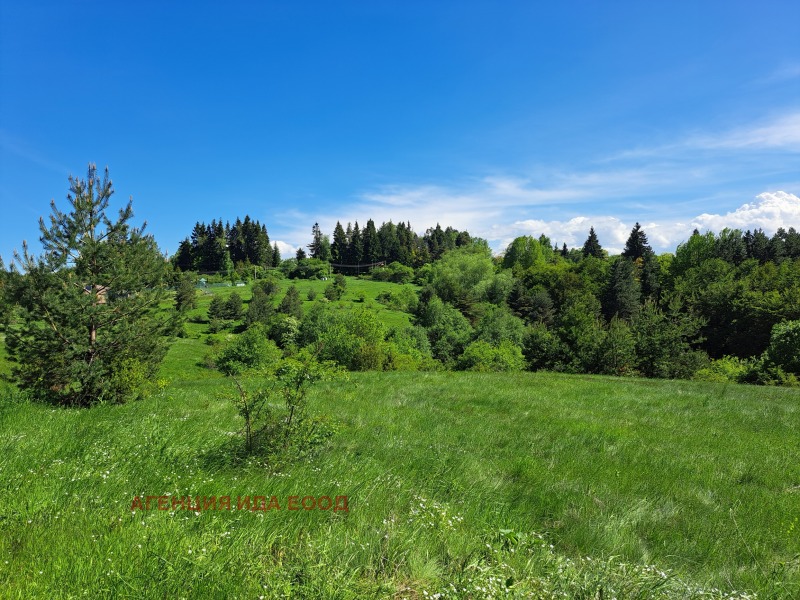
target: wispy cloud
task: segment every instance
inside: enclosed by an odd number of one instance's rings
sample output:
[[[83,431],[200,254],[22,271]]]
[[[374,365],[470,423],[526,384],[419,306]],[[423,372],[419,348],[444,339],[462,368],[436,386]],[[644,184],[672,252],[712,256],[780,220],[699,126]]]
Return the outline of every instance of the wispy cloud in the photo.
[[[785,82],[795,79],[800,78],[800,63],[794,63],[790,64],[785,64],[766,76],[754,82],[759,85],[768,85]]]
[[[716,135],[698,136],[687,141],[687,146],[705,149],[729,149],[733,150],[754,149],[777,149],[794,152],[800,152],[800,110],[778,117],[760,125],[745,127]]]
[[[668,145],[631,150],[607,160],[566,168],[539,165],[522,173],[486,175],[447,185],[427,184],[387,185],[357,194],[351,201],[341,202],[338,214],[310,215],[290,215],[280,237],[288,243],[307,245],[311,230],[306,224],[318,221],[324,232],[331,232],[338,219],[344,224],[371,218],[377,222],[406,220],[420,233],[438,223],[469,231],[490,241],[495,251],[502,251],[517,235],[545,233],[555,242],[573,247],[582,245],[590,226],[594,226],[603,243],[612,251],[620,250],[637,218],[646,229],[652,244],[661,251],[672,250],[696,228],[718,231],[724,227],[774,229],[800,225],[800,199],[789,193],[761,194],[755,202],[730,209],[759,189],[785,189],[796,192],[796,186],[778,187],[776,183],[797,181],[797,154],[800,150],[800,109],[765,120],[722,131],[685,136]]]
[[[4,131],[0,130],[0,150],[31,162],[52,171],[62,174],[67,174],[71,172],[68,168],[56,162],[51,160],[29,144],[15,137]]]

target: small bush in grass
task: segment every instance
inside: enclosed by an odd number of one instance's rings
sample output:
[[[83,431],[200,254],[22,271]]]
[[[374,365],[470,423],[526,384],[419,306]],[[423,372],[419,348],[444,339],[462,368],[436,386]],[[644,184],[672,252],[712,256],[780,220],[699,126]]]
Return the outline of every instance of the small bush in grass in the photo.
[[[259,377],[234,377],[236,392],[229,396],[244,420],[243,434],[246,454],[258,452],[274,458],[301,455],[311,450],[333,434],[335,429],[328,419],[311,417],[308,412],[307,395],[310,388],[317,382],[346,377],[346,373],[332,362],[319,362],[307,351],[301,351],[294,357],[281,359],[266,369],[256,372],[250,371]]]
[[[708,366],[701,369],[696,372],[693,379],[702,381],[721,382],[739,382],[750,369],[749,362],[734,356],[726,356],[720,359],[712,361]]]
[[[317,292],[314,288],[310,288],[307,293],[307,299],[310,301],[314,301],[317,297]]]
[[[262,324],[256,324],[226,344],[215,354],[214,363],[221,372],[227,375],[236,375],[248,370],[263,368],[280,360],[281,352],[272,340],[268,338],[266,330]]]

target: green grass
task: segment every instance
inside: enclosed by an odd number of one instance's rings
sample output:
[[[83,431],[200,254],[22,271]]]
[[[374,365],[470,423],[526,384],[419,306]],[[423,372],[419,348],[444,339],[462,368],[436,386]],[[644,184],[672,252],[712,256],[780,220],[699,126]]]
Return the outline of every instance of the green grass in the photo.
[[[712,588],[760,591],[763,597],[788,597],[799,592],[797,519],[800,514],[800,394],[791,390],[707,384],[534,374],[509,376],[456,373],[356,373],[348,386],[319,386],[311,400],[314,411],[337,418],[341,430],[316,457],[271,473],[256,461],[237,465],[230,447],[241,424],[232,406],[217,397],[230,383],[221,378],[177,380],[160,396],[132,404],[73,411],[5,400],[0,407],[0,597],[90,597],[420,597],[451,591],[447,597],[484,598],[512,583],[519,597],[595,597],[601,585],[609,597],[715,597]],[[130,511],[133,496],[213,496],[276,495],[281,501],[281,511]],[[350,512],[285,510],[290,495],[349,496]],[[176,344],[167,359],[177,365],[191,353]]]

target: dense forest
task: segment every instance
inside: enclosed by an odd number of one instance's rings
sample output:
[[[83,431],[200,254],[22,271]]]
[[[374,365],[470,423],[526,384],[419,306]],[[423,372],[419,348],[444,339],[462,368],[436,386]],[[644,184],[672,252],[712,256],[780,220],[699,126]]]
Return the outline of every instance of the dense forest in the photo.
[[[358,224],[336,225],[331,237],[314,224],[310,244],[291,258],[279,261],[264,226],[246,216],[231,226],[215,221],[209,226],[199,222],[172,261],[177,269],[220,271],[238,280],[253,276],[252,266],[275,267],[287,278],[325,278],[337,273],[405,284],[382,295],[379,301],[412,314],[413,327],[400,331],[386,327],[368,310],[342,312],[320,302],[304,314],[289,297],[274,310],[271,296],[279,286],[265,283],[255,292],[245,323],[261,323],[267,335],[280,347],[309,347],[351,369],[406,369],[539,370],[671,378],[690,378],[786,385],[797,383],[800,323],[800,232],[781,229],[770,238],[762,231],[724,230],[718,233],[696,231],[672,253],[656,255],[639,223],[634,226],[620,256],[609,256],[592,228],[582,248],[560,247],[545,236],[520,236],[499,256],[494,256],[484,240],[439,224],[419,237],[408,223]],[[338,300],[346,287],[345,277],[338,277],[327,288],[325,300]]]

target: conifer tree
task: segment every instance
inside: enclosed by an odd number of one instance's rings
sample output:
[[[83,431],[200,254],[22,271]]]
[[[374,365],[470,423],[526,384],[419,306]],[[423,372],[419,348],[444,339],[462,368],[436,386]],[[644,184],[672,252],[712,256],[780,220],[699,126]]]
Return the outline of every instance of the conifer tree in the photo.
[[[335,263],[342,264],[346,261],[348,245],[346,235],[344,229],[338,220],[333,235],[333,241],[331,249],[332,257],[332,261]]]
[[[122,402],[145,394],[166,351],[167,337],[177,322],[157,317],[158,306],[165,294],[169,264],[161,254],[152,236],[128,223],[133,215],[131,200],[118,214],[115,221],[109,215],[109,200],[114,191],[106,169],[103,179],[99,178],[95,165],[90,163],[86,180],[70,177],[70,213],[61,212],[52,201],[49,227],[40,219],[42,255],[37,258],[28,253],[27,245],[23,244],[23,256],[16,254],[16,261],[24,275],[16,280],[19,287],[16,295],[21,309],[16,327],[8,329],[6,342],[14,365],[13,377],[21,388],[29,390],[36,399],[64,405],[87,406],[100,401]]]
[[[378,262],[381,258],[381,250],[380,243],[375,225],[373,220],[369,219],[365,227],[363,235],[363,258],[366,263],[373,263]]]
[[[597,258],[604,258],[603,250],[593,227],[590,227],[590,232],[583,246],[582,251],[584,257],[588,257],[591,256]]]

